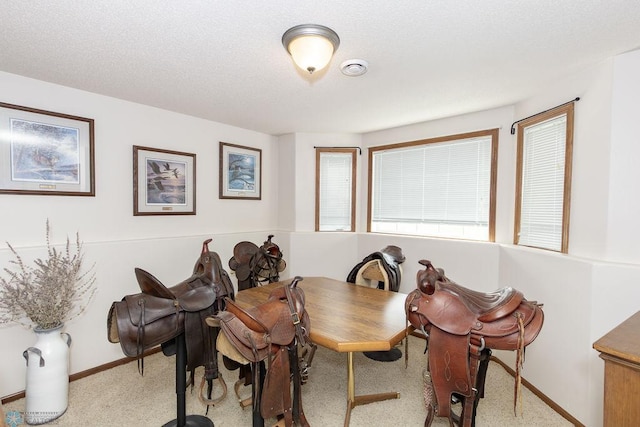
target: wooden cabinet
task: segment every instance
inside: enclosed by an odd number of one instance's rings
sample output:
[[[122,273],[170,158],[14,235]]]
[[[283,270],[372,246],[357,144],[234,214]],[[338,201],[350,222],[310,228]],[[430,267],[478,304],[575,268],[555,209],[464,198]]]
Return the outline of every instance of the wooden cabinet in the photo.
[[[605,361],[604,394],[604,427],[635,427],[640,426],[640,311],[628,319],[605,335],[593,344],[593,348],[600,352],[600,357]]]

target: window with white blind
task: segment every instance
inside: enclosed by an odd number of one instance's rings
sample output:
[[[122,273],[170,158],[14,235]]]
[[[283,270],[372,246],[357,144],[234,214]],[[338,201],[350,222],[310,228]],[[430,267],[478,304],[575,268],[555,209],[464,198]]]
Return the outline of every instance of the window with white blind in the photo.
[[[495,226],[495,196],[498,129],[397,144],[369,149],[369,231],[376,232],[493,241]]]
[[[355,194],[356,172],[356,150],[351,148],[316,148],[316,231],[355,231]]]
[[[568,249],[568,237],[573,129],[573,103],[536,116],[520,123],[518,130],[518,147],[516,209],[514,244],[528,246],[567,253]]]

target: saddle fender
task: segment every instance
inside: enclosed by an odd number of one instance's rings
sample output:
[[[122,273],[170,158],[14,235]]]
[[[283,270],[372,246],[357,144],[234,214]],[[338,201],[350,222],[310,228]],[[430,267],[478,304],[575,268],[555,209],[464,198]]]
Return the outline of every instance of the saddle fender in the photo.
[[[129,357],[140,357],[143,350],[157,346],[184,332],[184,313],[177,310],[173,300],[140,294],[125,296],[121,301],[113,303],[108,313],[108,340],[112,343],[120,343],[123,353]]]

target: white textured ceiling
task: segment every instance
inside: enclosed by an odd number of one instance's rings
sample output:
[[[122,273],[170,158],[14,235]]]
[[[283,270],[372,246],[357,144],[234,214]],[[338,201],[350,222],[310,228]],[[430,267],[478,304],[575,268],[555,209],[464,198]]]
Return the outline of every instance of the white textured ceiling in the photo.
[[[544,85],[614,55],[640,47],[640,0],[338,0],[253,0],[84,0],[0,0],[0,70],[275,135],[296,132],[351,132],[360,133],[512,104],[536,93]],[[310,78],[297,70],[281,43],[282,34],[292,26],[310,22],[330,27],[338,33],[342,42],[328,69]],[[346,77],[338,71],[341,61],[360,57],[370,63],[369,71],[362,77]]]

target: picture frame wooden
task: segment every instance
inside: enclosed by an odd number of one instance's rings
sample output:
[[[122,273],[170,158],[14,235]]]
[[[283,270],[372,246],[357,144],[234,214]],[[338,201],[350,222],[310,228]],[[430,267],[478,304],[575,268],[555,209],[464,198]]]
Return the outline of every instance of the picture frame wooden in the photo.
[[[262,168],[261,149],[223,142],[220,142],[219,159],[220,157],[219,180],[219,199],[232,199],[261,200]]]
[[[196,155],[191,153],[133,145],[133,216],[158,215],[196,215]]]
[[[0,194],[30,195],[95,196],[94,119],[0,102]]]

